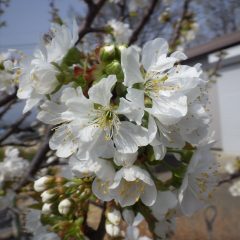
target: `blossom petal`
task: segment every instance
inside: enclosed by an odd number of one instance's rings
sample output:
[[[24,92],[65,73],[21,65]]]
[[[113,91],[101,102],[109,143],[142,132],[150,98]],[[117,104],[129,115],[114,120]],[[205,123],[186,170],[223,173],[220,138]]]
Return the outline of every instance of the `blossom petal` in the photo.
[[[68,157],[76,151],[78,147],[78,144],[75,137],[70,129],[67,125],[62,125],[56,129],[52,137],[49,142],[49,145],[51,149],[56,150],[56,155],[59,157],[64,157],[62,158]]]
[[[164,95],[162,94],[160,98],[156,101],[153,102],[153,106],[151,110],[150,110],[153,115],[163,124],[168,126],[171,125],[176,124],[183,117],[187,114],[187,98],[186,96],[176,95]]]
[[[137,153],[124,154],[116,151],[114,157],[114,162],[119,166],[123,166],[127,167],[128,166],[132,166],[135,161],[136,161],[138,153],[136,152]]]
[[[142,55],[142,63],[146,71],[148,71],[151,66],[156,63],[158,58],[162,55],[166,55],[168,51],[168,44],[165,39],[160,38],[156,38],[155,40],[149,41],[143,46]]]
[[[139,146],[144,146],[148,144],[148,137],[147,130],[144,128],[140,126],[135,125],[129,122],[123,121],[120,126],[119,132],[114,137],[114,142],[118,151],[122,153],[133,153],[137,151]]]
[[[130,102],[123,98],[121,98],[120,101],[119,107],[117,111],[118,114],[122,114],[126,116],[130,121],[134,121],[139,125],[141,124],[142,118],[144,114],[144,110],[141,108],[135,106],[133,102]]]
[[[109,186],[109,181],[105,182],[97,178],[95,178],[92,184],[92,190],[95,195],[100,199],[104,201],[110,201],[114,198],[113,197],[110,191]]]
[[[142,195],[141,194],[141,199],[143,203],[147,206],[151,206],[155,203],[157,196],[157,190],[155,185],[149,186],[150,185],[145,185],[144,191]]]
[[[66,107],[62,105],[60,105],[50,101],[45,101],[41,106],[41,111],[38,113],[37,118],[38,119],[43,122],[47,124],[49,124],[56,125],[61,123],[64,122],[64,118],[62,118],[62,111],[63,113],[66,109]]]
[[[142,76],[140,71],[139,54],[137,50],[133,46],[126,49],[123,49],[121,52],[121,61],[122,69],[124,73],[124,85],[130,87],[134,84],[144,82],[144,80]]]
[[[88,93],[89,95],[90,100],[95,103],[101,104],[103,106],[108,106],[110,102],[112,95],[111,91],[117,80],[115,75],[110,75],[106,78],[101,79],[97,84],[96,84],[91,87]]]

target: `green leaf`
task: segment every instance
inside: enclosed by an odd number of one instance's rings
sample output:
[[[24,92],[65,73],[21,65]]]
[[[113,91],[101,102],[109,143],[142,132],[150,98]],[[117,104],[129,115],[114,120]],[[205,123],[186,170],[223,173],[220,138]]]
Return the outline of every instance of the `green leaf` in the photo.
[[[78,64],[82,65],[82,60],[81,62],[82,55],[80,51],[75,47],[74,47],[70,49],[63,59],[62,62],[61,66],[72,66],[74,64]]]

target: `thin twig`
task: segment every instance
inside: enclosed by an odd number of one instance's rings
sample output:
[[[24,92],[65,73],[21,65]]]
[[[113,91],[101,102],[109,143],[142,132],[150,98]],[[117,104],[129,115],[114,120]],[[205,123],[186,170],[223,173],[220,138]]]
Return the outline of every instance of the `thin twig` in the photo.
[[[2,146],[0,147],[9,146],[24,147],[32,147],[36,145],[37,143],[38,142],[32,143],[28,143],[30,144],[24,143],[12,142],[8,142],[0,145]]]
[[[88,7],[88,12],[83,24],[79,31],[78,39],[75,45],[77,45],[86,34],[90,32],[91,28],[91,26],[93,23],[96,17],[103,6],[105,4],[106,0],[100,0],[96,3],[95,3],[91,0],[84,0]]]
[[[16,97],[17,91],[16,91],[12,94],[8,95],[4,98],[0,100],[0,107],[2,107],[3,106],[17,97],[17,95]]]
[[[240,172],[233,174],[229,177],[230,178],[224,179],[218,182],[218,186],[221,185],[225,183],[229,183],[236,179],[236,178],[240,178]]]
[[[139,24],[137,28],[133,31],[132,35],[129,41],[129,45],[130,45],[137,41],[138,38],[143,29],[150,19],[151,16],[158,2],[158,0],[153,0],[146,14],[142,19],[142,20]]]
[[[181,35],[182,25],[185,19],[187,12],[188,14],[189,7],[191,0],[185,0],[183,6],[182,14],[178,22],[174,32],[173,35],[173,37],[171,41],[170,42],[170,47],[174,50],[176,48],[176,44]]]
[[[6,107],[5,105],[3,109],[0,113],[0,119],[10,110],[12,105],[17,102],[17,98],[12,99],[10,102],[9,101],[6,105]]]
[[[44,141],[40,147],[32,160],[29,168],[26,174],[22,179],[18,185],[15,190],[18,191],[25,185],[28,183],[28,182],[40,168],[42,164],[46,158],[46,155],[49,150],[49,141],[51,134],[51,130],[50,126],[47,130]]]

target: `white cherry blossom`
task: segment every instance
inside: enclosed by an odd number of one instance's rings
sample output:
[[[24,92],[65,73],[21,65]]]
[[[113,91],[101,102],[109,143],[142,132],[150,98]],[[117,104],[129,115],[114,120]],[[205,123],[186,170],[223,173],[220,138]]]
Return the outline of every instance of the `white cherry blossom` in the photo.
[[[145,236],[140,236],[140,234],[139,230],[137,226],[144,220],[143,216],[139,213],[135,216],[133,211],[126,209],[124,209],[123,212],[123,216],[125,221],[128,225],[128,226],[125,233],[125,240],[151,240],[151,239]]]
[[[179,190],[178,200],[179,202],[180,208],[183,214],[189,216],[199,209],[206,205],[208,199],[211,195],[211,193],[215,187],[217,183],[218,178],[216,174],[217,164],[215,160],[210,151],[211,144],[207,144],[207,145],[199,147],[194,154],[189,164],[184,178],[181,186]]]
[[[56,76],[59,72],[58,69],[51,63],[61,64],[62,60],[70,48],[74,47],[77,40],[78,34],[78,28],[76,23],[74,20],[72,33],[69,28],[65,25],[53,24],[51,30],[51,38],[50,42],[46,44],[42,44],[40,48],[36,50],[34,54],[34,58],[30,61],[30,66],[28,62],[27,62],[22,75],[19,82],[18,97],[21,99],[27,99],[27,105],[24,110],[24,112],[29,110],[43,99],[45,94],[52,93],[59,84]]]
[[[113,183],[110,188],[115,200],[123,207],[132,205],[141,199],[141,200],[145,205],[150,206],[154,204],[156,200],[157,194],[156,186],[147,171],[137,166],[132,166],[130,167],[124,167],[119,170],[116,174]]]
[[[50,146],[53,150],[57,150],[57,155],[60,157],[67,157],[78,150],[78,152],[85,155],[79,158],[89,158],[89,155],[98,155],[100,151],[102,151],[107,148],[115,146],[116,150],[123,153],[133,153],[137,151],[139,146],[144,146],[148,144],[147,130],[128,121],[120,121],[119,116],[122,112],[112,105],[110,101],[112,95],[111,91],[117,80],[114,74],[108,77],[103,79],[91,87],[88,93],[89,95],[89,99],[84,96],[80,87],[76,89],[70,88],[66,88],[63,92],[61,99],[63,104],[56,104],[53,102],[46,102],[42,107],[42,109],[37,118],[46,123],[55,124],[64,123],[58,127],[50,141]]]
[[[13,181],[23,176],[26,170],[29,166],[29,162],[21,157],[19,155],[19,151],[17,148],[11,147],[7,147],[5,150],[5,156],[2,162],[0,162],[0,187],[4,182],[5,181]]]
[[[130,37],[132,33],[132,31],[129,27],[129,24],[118,21],[114,19],[113,19],[109,21],[108,20],[108,25],[113,29],[112,33],[115,39],[118,44],[127,44]]]

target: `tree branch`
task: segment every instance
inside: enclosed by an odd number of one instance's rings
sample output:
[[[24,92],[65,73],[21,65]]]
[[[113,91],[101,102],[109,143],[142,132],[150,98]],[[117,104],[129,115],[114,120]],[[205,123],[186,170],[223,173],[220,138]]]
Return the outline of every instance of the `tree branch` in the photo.
[[[10,109],[13,104],[17,102],[17,98],[15,98],[13,99],[6,104],[6,105],[0,113],[0,120],[5,114],[6,113],[10,110]]]
[[[139,36],[139,35],[144,28],[145,26],[148,22],[149,21],[152,14],[158,2],[158,0],[153,0],[146,14],[143,18],[141,22],[140,22],[138,26],[133,33],[129,41],[129,45],[130,45],[137,41],[137,40]]]
[[[235,180],[235,179],[240,177],[240,172],[232,174],[229,178],[221,180],[220,182],[219,180],[218,186],[222,185],[222,184],[231,182],[231,181]]]
[[[49,127],[46,132],[46,136],[41,146],[38,150],[31,162],[30,166],[26,174],[22,179],[18,185],[15,189],[17,191],[19,191],[22,187],[28,183],[28,182],[34,175],[39,169],[46,158],[46,155],[49,150],[49,140],[52,132],[50,127]]]
[[[75,45],[77,45],[86,34],[90,32],[91,26],[95,19],[97,15],[103,6],[105,4],[106,0],[100,0],[96,3],[95,3],[91,0],[84,0],[88,7],[88,13],[86,17],[82,26],[79,31],[78,39]]]
[[[179,38],[181,35],[182,25],[185,19],[185,17],[188,11],[191,0],[185,0],[183,5],[183,9],[182,14],[179,21],[173,34],[173,37],[171,41],[170,42],[170,48],[175,49],[176,47],[176,43]]]
[[[16,98],[17,90],[13,93],[14,94],[8,95],[4,98],[0,100],[0,107],[4,106],[6,104]]]

